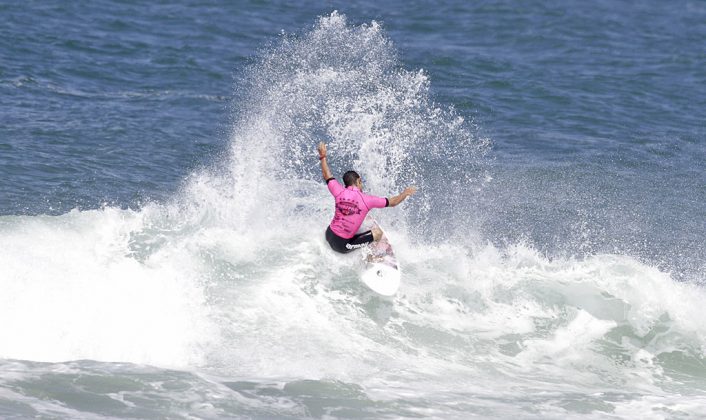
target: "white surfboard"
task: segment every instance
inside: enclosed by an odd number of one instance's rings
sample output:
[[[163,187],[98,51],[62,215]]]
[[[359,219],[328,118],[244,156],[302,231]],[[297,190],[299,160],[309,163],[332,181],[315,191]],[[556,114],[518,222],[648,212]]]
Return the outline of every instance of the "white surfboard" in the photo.
[[[382,238],[378,241],[372,243],[362,249],[363,259],[363,269],[361,275],[361,279],[370,289],[379,294],[385,296],[391,296],[395,294],[399,287],[401,278],[401,274],[399,266],[388,237],[383,230]],[[382,230],[374,219],[370,218],[371,227],[376,227]]]

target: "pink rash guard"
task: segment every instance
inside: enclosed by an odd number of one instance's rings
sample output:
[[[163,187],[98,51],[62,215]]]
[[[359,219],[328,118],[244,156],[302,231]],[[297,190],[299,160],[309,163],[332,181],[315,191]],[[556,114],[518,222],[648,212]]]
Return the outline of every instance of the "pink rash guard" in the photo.
[[[344,188],[336,179],[332,178],[327,181],[327,187],[335,199],[335,214],[330,224],[330,228],[336,235],[342,238],[349,239],[353,237],[363,222],[369,210],[373,208],[383,208],[389,206],[389,200],[386,198],[363,194],[356,186],[349,186]]]

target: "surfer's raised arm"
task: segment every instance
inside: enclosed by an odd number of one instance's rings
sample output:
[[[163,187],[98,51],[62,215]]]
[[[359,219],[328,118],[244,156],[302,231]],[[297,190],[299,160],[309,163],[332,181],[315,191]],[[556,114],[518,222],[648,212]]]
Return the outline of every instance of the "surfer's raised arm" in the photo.
[[[333,177],[332,173],[329,168],[327,162],[327,151],[325,142],[320,142],[317,148],[318,149],[319,157],[321,165],[322,173],[324,180],[327,181]]]
[[[391,207],[395,207],[407,198],[417,192],[417,188],[413,186],[411,186],[406,188],[403,192],[396,196],[389,198],[389,206]]]

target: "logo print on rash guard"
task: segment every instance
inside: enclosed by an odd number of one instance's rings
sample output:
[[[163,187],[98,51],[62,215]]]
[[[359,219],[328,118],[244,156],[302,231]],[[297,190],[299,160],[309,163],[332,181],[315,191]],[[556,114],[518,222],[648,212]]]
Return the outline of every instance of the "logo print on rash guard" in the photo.
[[[337,209],[342,215],[347,216],[359,214],[362,213],[360,209],[357,202],[352,200],[340,199],[336,204]]]

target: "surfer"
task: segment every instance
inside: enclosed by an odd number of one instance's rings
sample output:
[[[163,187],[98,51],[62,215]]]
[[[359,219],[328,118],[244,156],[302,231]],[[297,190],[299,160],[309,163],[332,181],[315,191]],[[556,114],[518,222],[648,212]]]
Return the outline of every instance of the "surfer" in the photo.
[[[335,214],[325,233],[327,241],[333,250],[342,253],[348,253],[368,243],[379,240],[383,232],[377,228],[360,233],[356,233],[362,224],[369,210],[373,208],[394,207],[416,192],[416,187],[411,186],[406,188],[399,195],[388,198],[367,195],[362,192],[363,186],[361,176],[354,171],[348,171],[343,175],[344,187],[334,178],[327,164],[327,151],[325,142],[321,142],[318,146],[319,157],[323,176],[329,190],[335,199]]]

